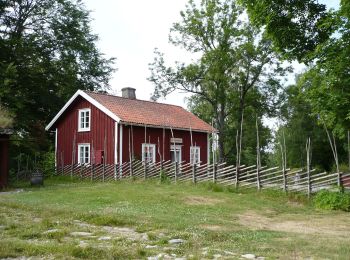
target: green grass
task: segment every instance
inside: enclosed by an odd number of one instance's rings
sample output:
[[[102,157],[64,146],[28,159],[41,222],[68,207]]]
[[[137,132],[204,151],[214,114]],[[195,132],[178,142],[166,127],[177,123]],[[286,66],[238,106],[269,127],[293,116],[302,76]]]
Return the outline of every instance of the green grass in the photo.
[[[69,258],[96,259],[144,259],[161,253],[191,259],[211,259],[214,255],[219,254],[230,259],[239,258],[243,254],[250,253],[270,259],[280,258],[285,259],[295,259],[311,257],[315,259],[350,259],[350,214],[345,212],[315,210],[305,197],[297,194],[286,195],[276,191],[234,190],[211,184],[179,184],[159,183],[155,181],[121,181],[110,183],[96,183],[72,181],[62,178],[52,178],[45,181],[45,188],[31,188],[22,183],[23,192],[0,195],[0,258],[26,256],[50,257],[65,259]],[[174,238],[181,238],[186,242],[175,246],[167,242]],[[73,236],[71,232],[90,232],[92,235],[85,237]],[[110,237],[109,241],[100,239],[106,236]],[[126,234],[122,234],[120,230],[127,230]],[[146,236],[148,240],[142,239]]]

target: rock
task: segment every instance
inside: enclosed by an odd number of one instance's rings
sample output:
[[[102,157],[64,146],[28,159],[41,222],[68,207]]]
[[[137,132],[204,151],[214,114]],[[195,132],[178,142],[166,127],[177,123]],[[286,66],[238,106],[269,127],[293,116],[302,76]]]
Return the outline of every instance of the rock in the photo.
[[[156,248],[159,246],[155,245],[146,245],[145,248],[147,249],[151,249]]]
[[[180,244],[185,242],[185,240],[181,239],[172,239],[168,241],[170,244]]]
[[[88,245],[88,243],[84,241],[79,241],[79,246],[83,248],[87,247]]]
[[[99,238],[98,239],[98,240],[103,241],[107,240],[111,240],[111,237],[109,236],[103,236]]]
[[[257,257],[253,254],[243,254],[245,255],[241,255],[241,257],[248,259],[254,259]]]
[[[58,229],[50,229],[42,233],[45,234],[55,233],[59,231]]]
[[[220,254],[215,254],[213,255],[214,259],[222,258],[221,257],[223,256]]]
[[[255,258],[258,260],[265,260],[265,257],[260,256],[260,257]]]
[[[75,236],[81,236],[85,237],[90,236],[93,234],[89,232],[71,232],[70,235]]]
[[[225,254],[230,255],[237,255],[235,253],[228,251],[223,251]]]

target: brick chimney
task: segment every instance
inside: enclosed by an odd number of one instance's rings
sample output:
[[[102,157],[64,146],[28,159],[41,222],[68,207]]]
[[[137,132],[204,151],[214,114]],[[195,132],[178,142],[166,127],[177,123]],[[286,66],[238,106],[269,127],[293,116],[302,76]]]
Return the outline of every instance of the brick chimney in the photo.
[[[127,87],[126,88],[122,88],[122,97],[132,99],[136,99],[136,92],[135,94],[136,89],[135,88]]]

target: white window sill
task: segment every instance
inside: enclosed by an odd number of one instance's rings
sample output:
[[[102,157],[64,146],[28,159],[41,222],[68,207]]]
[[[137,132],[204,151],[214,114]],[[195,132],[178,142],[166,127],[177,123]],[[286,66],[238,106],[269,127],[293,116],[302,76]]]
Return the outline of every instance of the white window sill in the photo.
[[[78,132],[89,132],[90,131],[90,127],[89,129],[78,129]]]

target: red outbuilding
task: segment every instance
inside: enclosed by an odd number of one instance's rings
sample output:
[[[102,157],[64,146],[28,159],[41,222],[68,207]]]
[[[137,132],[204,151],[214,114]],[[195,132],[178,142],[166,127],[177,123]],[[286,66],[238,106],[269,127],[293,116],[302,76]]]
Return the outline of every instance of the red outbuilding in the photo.
[[[1,189],[7,186],[8,182],[9,164],[9,140],[11,133],[12,135],[12,130],[8,129],[0,128],[0,189]]]
[[[55,132],[55,141],[56,163],[60,166],[76,164],[108,164],[121,165],[132,158],[152,163],[167,160],[196,164],[207,163],[210,153],[209,139],[212,133],[217,132],[214,128],[190,112],[179,106],[171,105],[136,99],[135,88],[123,88],[121,97],[105,94],[78,90],[58,113],[51,122],[47,125],[46,130]]]

